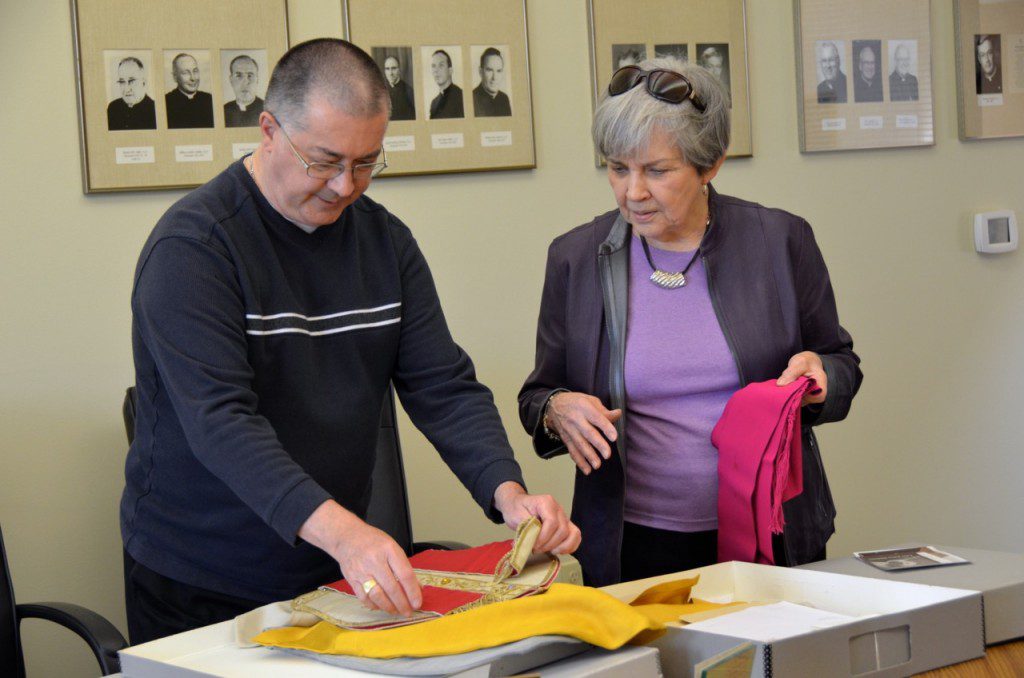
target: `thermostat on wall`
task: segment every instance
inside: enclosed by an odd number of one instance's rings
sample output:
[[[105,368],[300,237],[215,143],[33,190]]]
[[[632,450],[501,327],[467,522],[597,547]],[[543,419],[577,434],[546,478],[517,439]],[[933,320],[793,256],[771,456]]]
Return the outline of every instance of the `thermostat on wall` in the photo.
[[[1002,253],[1016,250],[1018,246],[1018,229],[1015,214],[1012,210],[1003,210],[976,214],[974,218],[974,230],[976,251],[983,253]]]

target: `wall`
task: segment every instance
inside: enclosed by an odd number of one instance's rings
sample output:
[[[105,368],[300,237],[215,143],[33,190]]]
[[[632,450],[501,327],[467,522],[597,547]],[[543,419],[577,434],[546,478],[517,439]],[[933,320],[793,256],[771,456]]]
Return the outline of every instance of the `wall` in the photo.
[[[1024,219],[1023,139],[966,143],[957,140],[951,3],[935,0],[933,8],[936,145],[930,148],[807,155],[798,153],[791,13],[786,3],[747,3],[755,157],[727,162],[716,184],[721,191],[793,210],[811,220],[831,270],[843,321],[855,338],[867,378],[849,419],[819,432],[841,517],[829,550],[836,554],[913,539],[942,544],[1024,551],[1024,532],[1019,525],[1024,482],[1022,398],[1024,321],[1020,303],[1024,266],[1021,253],[986,258],[974,253],[968,223],[975,211],[1009,207]],[[119,409],[123,389],[131,380],[129,287],[137,253],[153,223],[179,192],[83,196],[81,190],[70,19],[64,0],[4,4],[0,10],[0,71],[5,97],[0,117],[5,155],[0,171],[0,514],[19,600],[64,599],[93,607],[124,627],[117,511],[125,444]],[[532,489],[571,499],[569,462],[534,460],[518,423],[514,397],[532,362],[535,323],[546,247],[551,238],[613,205],[603,174],[593,167],[588,131],[590,99],[584,0],[528,0],[538,170],[378,181],[370,192],[412,226],[432,266],[453,332],[476,361],[480,376],[493,390]],[[478,542],[505,534],[484,519],[407,421],[403,432],[417,536]],[[31,676],[91,674],[89,653],[68,633],[31,621],[24,625]],[[338,0],[292,0],[292,42],[341,26]]]

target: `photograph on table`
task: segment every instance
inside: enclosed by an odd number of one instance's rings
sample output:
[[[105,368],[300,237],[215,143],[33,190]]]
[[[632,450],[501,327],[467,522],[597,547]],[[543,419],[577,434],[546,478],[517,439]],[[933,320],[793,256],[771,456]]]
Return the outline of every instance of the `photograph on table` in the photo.
[[[878,148],[925,146],[934,144],[934,115],[931,72],[930,7],[928,0],[907,0],[898,4],[882,0],[865,0],[855,3],[832,0],[793,0],[799,139],[801,152],[853,150]]]
[[[986,139],[1024,136],[1024,0],[956,0],[954,10],[959,136],[961,140]]]
[[[746,32],[746,4],[744,0],[720,0],[712,3],[704,0],[649,0],[643,3],[624,3],[611,0],[587,0],[588,18],[591,43],[591,73],[593,102],[595,106],[607,88],[614,72],[625,66],[638,66],[652,59],[672,59],[678,62],[700,65],[713,73],[727,95],[731,110],[731,138],[728,157],[752,156],[751,123]],[[595,165],[603,167],[604,159],[595,152]]]
[[[147,0],[125,3],[112,0],[72,0],[72,18],[83,193],[192,188],[206,182],[232,162],[254,148],[259,139],[257,121],[262,108],[271,68],[288,48],[287,0],[181,0],[175,3]]]
[[[533,168],[536,164],[525,0],[491,0],[482,8],[478,0],[436,0],[427,4],[401,0],[342,0],[343,36],[370,53],[387,80],[392,103],[392,117],[384,141],[389,166],[380,177]]]

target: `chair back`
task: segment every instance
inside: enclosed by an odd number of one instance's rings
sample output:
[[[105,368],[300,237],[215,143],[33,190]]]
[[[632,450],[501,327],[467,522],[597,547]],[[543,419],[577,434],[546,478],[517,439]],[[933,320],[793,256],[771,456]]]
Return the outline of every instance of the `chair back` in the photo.
[[[412,555],[413,545],[410,512],[407,487],[397,425],[393,386],[389,387],[382,406],[378,435],[375,464],[371,479],[371,493],[366,521],[390,535],[408,555]],[[137,397],[134,386],[127,389],[122,408],[124,423],[129,444],[134,440]]]
[[[3,540],[2,529],[0,529],[0,585],[0,675],[24,678],[25,672],[14,593]]]

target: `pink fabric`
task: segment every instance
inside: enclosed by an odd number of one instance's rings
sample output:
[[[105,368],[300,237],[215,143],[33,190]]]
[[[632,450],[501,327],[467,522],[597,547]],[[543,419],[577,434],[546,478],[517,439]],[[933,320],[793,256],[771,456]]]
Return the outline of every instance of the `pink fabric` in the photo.
[[[718,450],[718,558],[720,562],[735,560],[774,565],[771,533],[782,533],[784,522],[782,503],[802,493],[801,419],[800,408],[803,395],[815,389],[815,381],[802,377],[787,386],[779,387],[774,380],[751,384],[736,392],[730,399],[712,434],[712,442]]]

